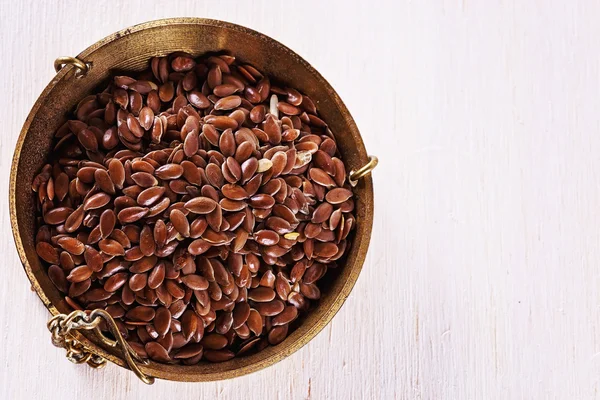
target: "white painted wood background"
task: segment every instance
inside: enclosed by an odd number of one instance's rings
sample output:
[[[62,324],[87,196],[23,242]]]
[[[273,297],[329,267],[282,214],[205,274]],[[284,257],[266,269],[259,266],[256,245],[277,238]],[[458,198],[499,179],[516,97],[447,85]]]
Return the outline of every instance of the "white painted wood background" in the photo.
[[[0,0],[0,105],[2,121],[0,169],[2,189],[0,252],[3,258],[0,286],[0,399],[205,399],[600,399],[600,109],[600,3],[593,1],[471,1],[258,1],[59,1],[55,2]],[[62,351],[51,346],[45,324],[49,314],[29,287],[13,245],[6,198],[10,162],[19,130],[36,98],[52,77],[54,57],[75,54],[112,32],[140,22],[172,16],[196,16],[222,19],[252,27],[286,44],[308,60],[331,82],[348,106],[360,128],[369,152],[382,160],[375,173],[376,211],[370,254],[353,293],[330,325],[308,345],[281,363],[249,376],[215,383],[184,384],[161,381],[147,388],[129,372],[111,365],[101,372],[68,363]]]

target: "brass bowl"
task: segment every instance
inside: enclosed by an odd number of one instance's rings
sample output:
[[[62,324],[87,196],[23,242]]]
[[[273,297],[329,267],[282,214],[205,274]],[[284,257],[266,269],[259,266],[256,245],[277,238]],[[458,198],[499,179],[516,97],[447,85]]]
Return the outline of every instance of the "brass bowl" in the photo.
[[[220,21],[196,18],[176,18],[149,22],[119,31],[96,43],[76,57],[91,66],[85,77],[78,76],[78,67],[71,65],[65,66],[48,85],[37,100],[26,120],[17,142],[11,168],[9,197],[11,223],[17,250],[33,288],[49,311],[54,315],[72,311],[49,279],[35,251],[35,208],[31,185],[34,176],[45,162],[51,147],[53,133],[61,124],[80,99],[94,91],[100,83],[108,79],[112,70],[141,70],[146,68],[151,57],[183,50],[194,55],[212,51],[227,50],[243,61],[252,64],[265,73],[307,94],[317,102],[319,111],[334,133],[347,170],[358,169],[370,162],[356,125],[345,105],[327,81],[301,57],[275,40],[248,28]],[[307,343],[321,331],[341,307],[355,283],[364,263],[370,239],[373,219],[373,190],[371,177],[367,175],[359,181],[355,188],[356,202],[356,229],[345,264],[324,278],[326,287],[319,303],[306,317],[302,324],[279,345],[269,347],[253,355],[237,358],[221,363],[190,366],[167,365],[152,362],[141,368],[145,373],[158,378],[179,381],[211,381],[236,377],[262,369],[287,357]],[[92,335],[74,334],[85,348],[121,366],[126,366],[122,356],[116,349],[105,346]]]

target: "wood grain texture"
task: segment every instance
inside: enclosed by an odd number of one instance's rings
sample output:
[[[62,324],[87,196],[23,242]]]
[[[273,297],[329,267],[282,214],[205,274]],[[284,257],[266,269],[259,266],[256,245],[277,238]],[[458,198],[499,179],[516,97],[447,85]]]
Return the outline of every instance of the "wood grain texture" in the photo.
[[[1,209],[0,253],[5,255],[0,289],[0,399],[36,398],[91,399],[209,398],[230,399],[600,399],[600,277],[597,264],[600,251],[600,155],[600,49],[599,30],[600,4],[590,1],[390,1],[386,2],[246,1],[206,1],[154,2],[137,0],[33,2],[0,0],[2,72],[0,106],[5,111],[0,142],[1,189],[6,195],[10,163],[18,132],[37,96],[53,75],[52,62],[58,56],[75,54],[116,30],[152,19],[179,16],[199,16],[235,22],[263,32],[297,51],[328,79],[346,103],[361,130],[369,152],[381,158],[375,174],[376,216],[369,256],[354,291],[332,323],[307,346],[277,365],[243,378],[213,383],[186,384],[161,381],[147,388],[131,374],[112,365],[98,372],[68,363],[62,350],[51,347],[45,325],[49,315],[29,288],[11,239],[6,197]]]

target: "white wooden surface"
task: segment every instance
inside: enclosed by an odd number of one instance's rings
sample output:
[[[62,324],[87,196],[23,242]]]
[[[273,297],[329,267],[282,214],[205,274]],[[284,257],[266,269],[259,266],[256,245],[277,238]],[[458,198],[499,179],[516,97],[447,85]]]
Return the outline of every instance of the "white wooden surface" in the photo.
[[[254,28],[283,42],[310,61],[335,87],[357,120],[369,152],[382,160],[375,173],[376,213],[370,252],[362,274],[347,303],[329,326],[307,346],[279,364],[249,376],[215,383],[186,384],[161,381],[147,388],[131,374],[112,365],[99,372],[68,363],[62,350],[51,347],[45,325],[48,314],[29,287],[13,246],[6,196],[1,207],[0,252],[4,259],[0,284],[0,399],[130,399],[171,398],[268,399],[600,399],[600,267],[600,131],[600,3],[593,1],[344,1],[331,2],[219,1],[64,1],[48,2],[0,0],[0,107],[3,111],[0,145],[1,190],[5,196],[13,148],[23,121],[40,92],[53,76],[52,63],[56,56],[74,55],[113,31],[148,20],[174,16],[200,16],[227,20]]]

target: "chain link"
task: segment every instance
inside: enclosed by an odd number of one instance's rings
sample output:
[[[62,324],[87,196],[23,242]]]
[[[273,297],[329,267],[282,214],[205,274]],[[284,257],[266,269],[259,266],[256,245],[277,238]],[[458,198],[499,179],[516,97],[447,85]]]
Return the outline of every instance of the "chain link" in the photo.
[[[51,339],[53,346],[66,349],[66,356],[68,360],[76,364],[81,364],[86,363],[93,368],[102,368],[108,363],[106,359],[86,349],[73,335],[72,331],[83,330],[93,330],[101,341],[106,345],[112,347],[119,347],[122,353],[123,358],[131,370],[145,383],[150,384],[154,383],[154,378],[143,373],[137,364],[146,365],[148,362],[140,357],[129,345],[122,336],[113,318],[105,310],[95,310],[89,313],[78,310],[68,314],[59,314],[53,317],[48,321],[47,326],[51,334]],[[115,341],[105,336],[100,329],[100,324],[103,320],[116,339]]]
[[[88,314],[82,311],[76,311],[68,315],[60,314],[52,318],[47,325],[51,333],[51,340],[54,346],[65,349],[67,359],[76,364],[86,363],[93,368],[103,368],[106,364],[106,359],[91,352],[87,351],[83,345],[73,338],[71,334],[71,330],[90,330],[95,328],[101,322],[101,318],[97,317],[91,320]]]

